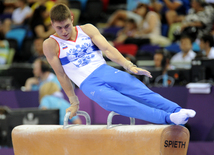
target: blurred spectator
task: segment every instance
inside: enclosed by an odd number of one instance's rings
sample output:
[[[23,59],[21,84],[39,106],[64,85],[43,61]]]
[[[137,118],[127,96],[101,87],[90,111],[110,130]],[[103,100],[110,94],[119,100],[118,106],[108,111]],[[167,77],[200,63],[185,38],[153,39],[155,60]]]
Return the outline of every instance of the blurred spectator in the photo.
[[[127,19],[125,23],[125,25],[123,29],[118,32],[117,37],[114,41],[114,45],[116,45],[124,43],[125,40],[129,37],[133,37],[135,33],[137,30],[137,26],[136,22],[132,19]]]
[[[181,16],[185,16],[187,13],[190,7],[189,0],[151,0],[153,9],[161,15],[161,19],[162,23],[166,23],[170,26],[173,23],[177,22],[177,19]]]
[[[27,0],[17,0],[16,2],[16,6],[17,8],[13,11],[11,20],[10,18],[5,19],[2,26],[4,27],[2,28],[5,35],[11,28],[24,27],[22,26],[27,25],[26,22],[27,24],[27,19],[29,19],[32,14],[30,7],[27,4]]]
[[[191,3],[192,8],[189,11],[188,15],[186,15],[182,22],[179,32],[181,35],[183,32],[186,33],[196,34],[196,37],[199,38],[204,34],[207,34],[211,32],[213,26],[214,10],[212,6],[208,5],[203,1],[205,0],[192,0]],[[176,33],[178,33],[177,31]],[[191,32],[192,31],[194,32]]]
[[[43,43],[44,39],[42,38],[35,38],[33,42],[32,55],[29,61],[30,63],[34,62],[37,58],[45,58],[43,51]]]
[[[17,8],[13,11],[12,17],[12,21],[13,23],[11,24],[18,25],[23,25],[26,20],[26,19],[30,18],[30,17],[32,14],[32,12],[29,6],[28,5],[27,0],[17,0],[16,4]]]
[[[41,5],[42,6],[37,7],[34,12],[30,20],[30,27],[32,31],[35,38],[42,38],[46,39],[47,38],[52,34],[55,32],[53,28],[51,27],[53,26],[46,26],[44,22],[44,19],[49,16],[49,14],[45,6]]]
[[[150,4],[150,0],[127,0],[127,10],[130,10],[128,11],[133,10],[137,7],[137,6],[139,3],[143,3],[149,5]]]
[[[154,62],[154,67],[157,69],[162,69],[163,74],[166,73],[167,70],[170,69],[170,63],[171,55],[167,50],[163,49],[158,49],[160,50],[156,50],[154,56],[153,60]]]
[[[190,36],[186,35],[182,35],[180,39],[180,47],[181,51],[175,54],[171,59],[171,64],[176,63],[190,63],[192,59],[194,59],[196,57],[196,53],[192,50],[192,38]]]
[[[49,13],[51,9],[55,4],[53,1],[49,0],[37,0],[31,7],[32,11],[35,11],[35,9],[42,5],[46,7],[47,15],[44,19],[44,23],[46,26],[50,26],[51,25],[51,21],[49,15]]]
[[[141,13],[144,20],[141,23],[138,28],[138,31],[135,33],[134,37],[137,38],[149,38],[151,43],[153,44],[157,44],[163,46],[169,45],[170,44],[170,40],[167,38],[161,35],[161,22],[159,17],[157,13],[153,11],[150,11],[149,6],[141,3],[141,4],[138,5],[141,7]]]
[[[160,51],[156,51],[154,55],[153,62],[154,60],[154,67],[158,69],[161,69],[162,68],[163,58],[164,57],[163,52]]]
[[[39,99],[40,103],[39,108],[44,109],[42,110],[49,109],[59,109],[59,113],[60,117],[59,124],[62,125],[63,125],[64,119],[64,117],[66,113],[66,109],[70,107],[70,105],[68,101],[64,99],[63,93],[62,93],[57,85],[58,84],[56,84],[52,82],[48,82],[41,86],[41,87],[39,90]],[[80,124],[82,123],[79,117],[77,116],[75,116],[71,119],[69,119],[69,122],[73,124]]]
[[[162,86],[166,87],[171,86],[174,84],[174,78],[172,78],[172,77],[168,75],[168,71],[170,68],[170,61],[171,55],[167,50],[163,49],[159,49],[155,51],[154,58],[155,69],[161,69],[162,72],[161,75],[160,75],[155,78],[154,85],[155,86],[159,87],[159,86],[163,87]]]
[[[213,48],[214,44],[214,40],[212,35],[210,34],[207,34],[203,35],[200,39],[200,47],[202,51],[202,53],[206,58],[210,59],[214,59],[214,46]]]
[[[39,90],[39,89],[44,83],[49,82],[53,82],[57,84],[60,89],[61,89],[61,86],[55,74],[54,74],[50,71],[50,67],[48,63],[45,59],[39,58],[35,60],[33,64],[33,71],[34,77],[28,78],[26,81],[25,86],[25,90],[28,91],[34,91]]]
[[[5,40],[3,32],[0,32],[0,65],[5,64],[7,63],[7,59],[9,54],[9,42],[6,40]]]
[[[123,43],[128,44],[135,44],[139,46],[150,43],[155,44],[157,44],[163,46],[169,45],[171,43],[169,39],[161,35],[161,24],[160,19],[157,13],[153,11],[150,11],[149,6],[145,4],[141,3],[137,5],[139,6],[137,7],[141,8],[141,16],[142,16],[144,20],[138,25],[135,21],[134,19],[128,19],[126,23],[125,22],[125,26],[120,32],[119,30],[119,34],[115,41],[115,44],[119,44]]]
[[[145,13],[145,7],[142,5],[138,4],[138,5],[135,9],[131,11],[123,10],[119,10],[113,13],[109,18],[109,19],[107,23],[107,27],[113,27],[111,26],[120,27],[124,27],[125,23],[126,20],[129,19],[134,19],[134,20],[137,24],[138,25],[142,22],[143,16]]]

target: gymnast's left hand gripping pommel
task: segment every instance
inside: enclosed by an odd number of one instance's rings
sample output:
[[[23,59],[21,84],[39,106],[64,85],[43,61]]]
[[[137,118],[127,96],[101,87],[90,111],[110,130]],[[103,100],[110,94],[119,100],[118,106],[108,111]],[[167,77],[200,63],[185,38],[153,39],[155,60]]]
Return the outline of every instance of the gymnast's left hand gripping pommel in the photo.
[[[69,101],[71,105],[70,107],[66,109],[66,113],[69,112],[70,112],[70,114],[69,119],[70,119],[74,116],[76,116],[76,114],[79,109],[79,101],[77,96],[75,95],[76,96],[71,96],[69,97]]]

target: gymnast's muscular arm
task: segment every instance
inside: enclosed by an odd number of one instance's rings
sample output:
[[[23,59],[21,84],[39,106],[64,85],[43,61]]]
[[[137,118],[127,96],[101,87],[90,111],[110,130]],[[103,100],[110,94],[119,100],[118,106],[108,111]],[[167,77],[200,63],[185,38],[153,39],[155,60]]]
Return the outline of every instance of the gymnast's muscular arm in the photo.
[[[109,44],[107,40],[102,36],[97,28],[90,24],[86,24],[86,25],[81,26],[82,30],[90,37],[95,45],[103,52],[104,52],[107,57],[111,60],[127,69],[131,72],[135,74],[141,75],[145,75],[149,77],[151,77],[151,73],[145,70],[132,65],[130,61],[126,61],[128,60],[122,56],[122,55],[116,48]]]
[[[52,67],[62,87],[69,99],[72,106],[67,109],[66,108],[66,112],[70,111],[71,113],[70,118],[71,118],[76,115],[76,113],[79,108],[79,102],[77,97],[76,96],[71,82],[67,75],[65,73],[60,61],[58,57],[59,49],[58,45],[54,39],[50,38],[49,38],[43,42],[43,50],[45,57],[46,55],[47,60]]]

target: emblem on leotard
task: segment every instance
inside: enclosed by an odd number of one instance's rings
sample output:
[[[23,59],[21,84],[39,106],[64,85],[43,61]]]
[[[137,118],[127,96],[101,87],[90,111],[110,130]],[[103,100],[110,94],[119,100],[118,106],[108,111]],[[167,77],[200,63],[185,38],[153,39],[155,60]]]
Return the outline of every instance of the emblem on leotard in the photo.
[[[78,68],[86,65],[90,63],[92,58],[96,55],[92,53],[96,51],[95,50],[91,44],[87,43],[85,43],[81,45],[79,44],[77,45],[73,48],[69,50],[70,51],[66,53],[67,55],[68,60],[73,63],[77,68],[78,66]]]

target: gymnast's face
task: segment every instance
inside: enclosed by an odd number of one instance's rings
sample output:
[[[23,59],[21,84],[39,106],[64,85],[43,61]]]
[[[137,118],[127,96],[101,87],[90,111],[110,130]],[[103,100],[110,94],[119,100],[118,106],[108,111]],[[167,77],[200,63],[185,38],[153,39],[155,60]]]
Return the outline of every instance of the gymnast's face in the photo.
[[[73,18],[71,19],[67,18],[69,19],[67,19],[63,21],[56,21],[52,22],[52,25],[56,32],[59,37],[65,40],[69,40],[73,37],[72,36],[74,30],[73,27]]]

